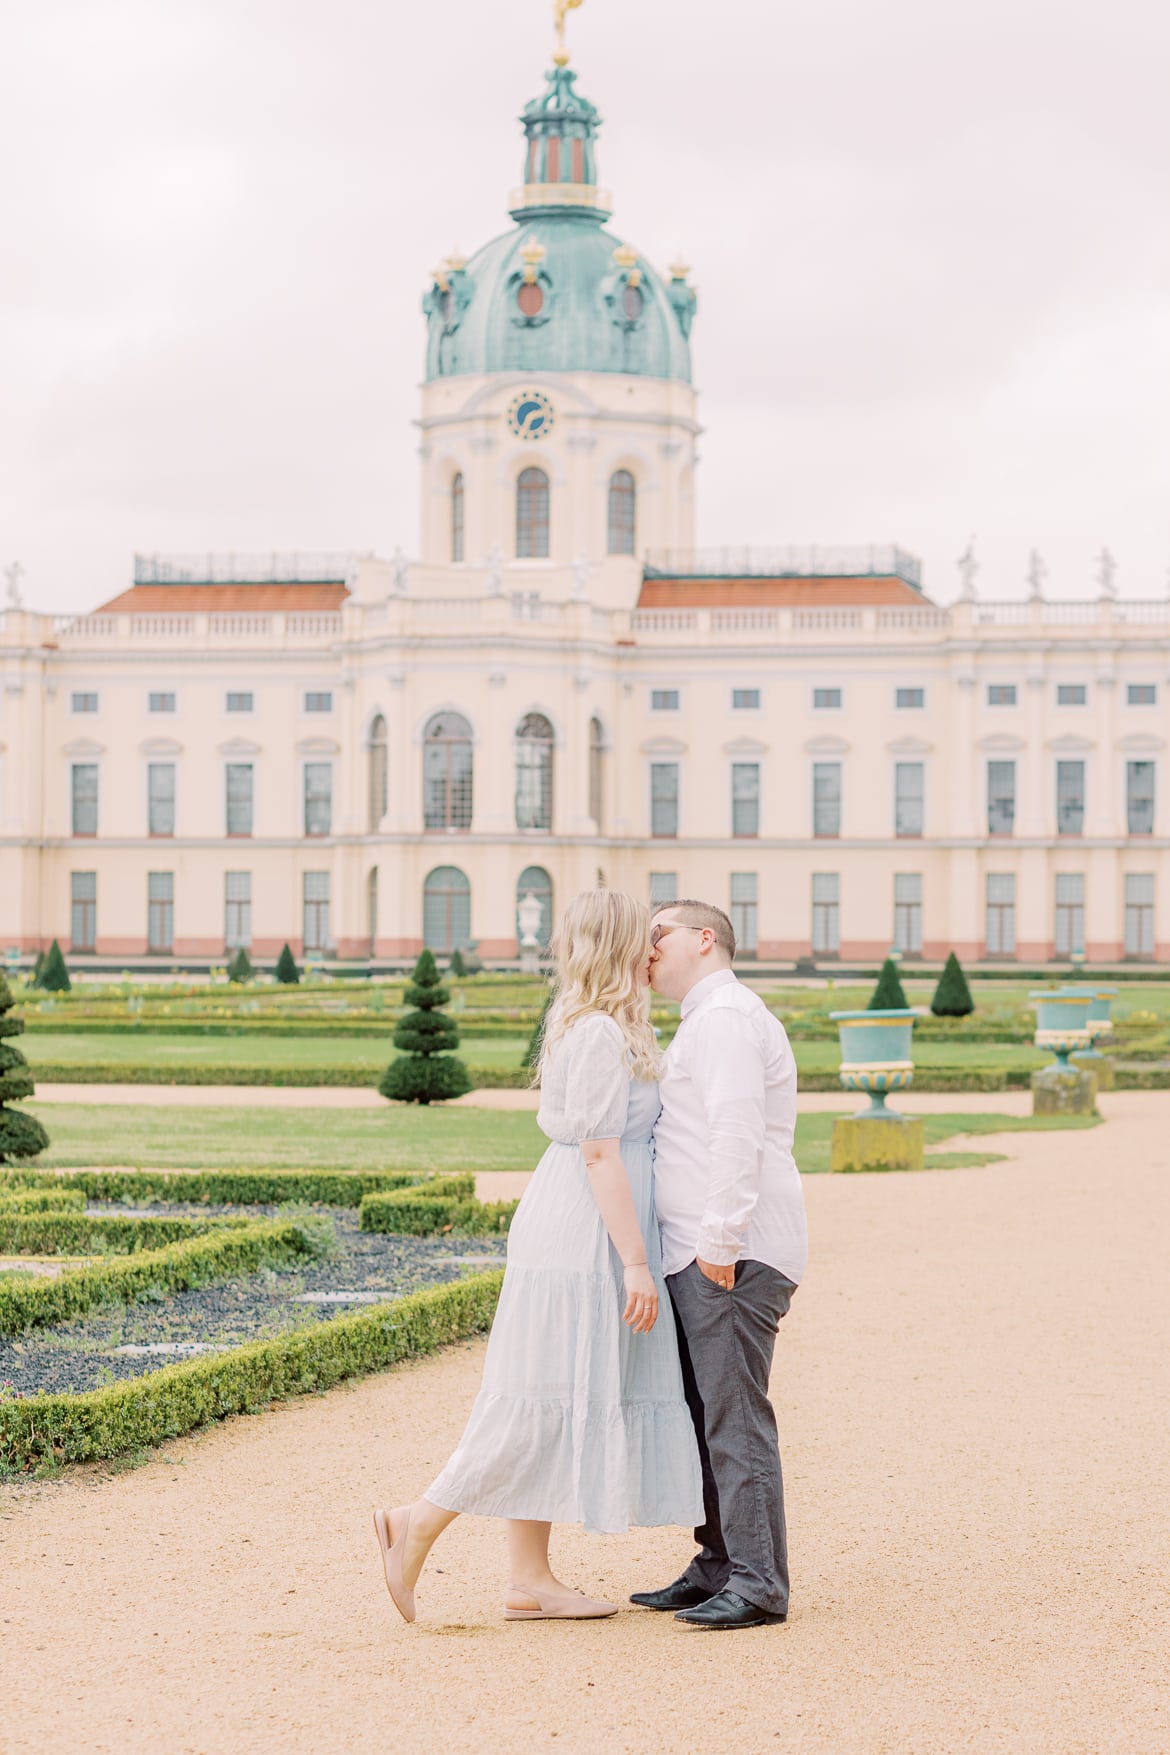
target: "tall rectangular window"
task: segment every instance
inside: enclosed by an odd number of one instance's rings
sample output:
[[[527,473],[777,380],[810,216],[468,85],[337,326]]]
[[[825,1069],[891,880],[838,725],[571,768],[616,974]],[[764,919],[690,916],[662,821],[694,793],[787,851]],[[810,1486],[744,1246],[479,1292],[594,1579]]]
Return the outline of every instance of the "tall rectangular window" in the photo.
[[[1055,949],[1057,956],[1066,957],[1084,952],[1084,878],[1082,874],[1057,874],[1055,881]]]
[[[819,687],[813,689],[813,710],[839,710],[842,705],[842,690],[838,687]]]
[[[303,880],[303,946],[305,953],[322,952],[330,948],[330,874],[326,872],[305,872]]]
[[[841,764],[837,762],[816,762],[813,766],[813,835],[819,838],[839,838],[841,825]]]
[[[71,817],[72,835],[79,837],[97,836],[98,828],[98,765],[89,763],[74,763],[71,767]]]
[[[254,707],[254,694],[250,691],[229,691],[226,696],[226,711],[230,714],[252,714]]]
[[[1127,958],[1153,959],[1155,952],[1155,879],[1153,874],[1127,874],[1125,878],[1125,909],[1124,936],[1125,954]]]
[[[676,899],[679,894],[678,873],[673,871],[668,872],[650,872],[649,877],[649,897],[651,912],[665,903]]]
[[[304,832],[306,836],[325,836],[331,833],[332,805],[332,764],[328,762],[306,762],[304,769]]]
[[[758,873],[732,873],[730,880],[730,917],[738,948],[744,955],[756,955],[758,948]]]
[[[149,872],[148,877],[148,952],[165,954],[173,952],[173,939],[174,881],[172,872]]]
[[[153,837],[169,837],[175,834],[175,795],[176,769],[174,763],[149,763],[148,768],[148,834]]]
[[[75,952],[93,952],[96,948],[96,872],[73,871],[71,875],[71,949]]]
[[[656,762],[651,764],[651,836],[659,838],[677,837],[678,832],[679,794],[679,765],[675,762]]]
[[[812,876],[812,949],[814,955],[835,956],[839,951],[839,873],[819,873]]]
[[[732,767],[732,836],[739,838],[751,838],[759,835],[760,791],[760,765],[754,762],[733,762]]]
[[[653,689],[651,693],[651,711],[678,711],[680,703],[680,692],[676,689]]]
[[[173,714],[176,710],[176,697],[174,692],[168,691],[149,692],[148,701],[148,711],[152,714]]]
[[[1016,797],[1016,765],[1014,760],[992,760],[987,763],[987,800],[988,832],[990,836],[1009,836],[1013,835]]]
[[[229,871],[224,873],[223,908],[223,940],[225,949],[231,951],[248,950],[252,943],[252,875],[250,871]]]
[[[253,832],[254,771],[252,763],[227,763],[225,770],[226,833],[230,837],[249,837]]]
[[[1127,687],[1127,706],[1155,706],[1157,699],[1157,688],[1155,683],[1129,683]]]
[[[96,692],[73,692],[71,698],[71,711],[75,714],[97,714],[99,706],[99,699]]]
[[[1083,684],[1057,684],[1057,706],[1084,706],[1087,701],[1087,687]]]
[[[917,873],[894,874],[894,947],[901,953],[918,956],[922,949],[922,875]]]
[[[333,695],[331,691],[310,691],[305,693],[303,703],[305,713],[331,713],[333,709]]]
[[[731,706],[733,711],[751,711],[758,710],[760,706],[761,692],[758,688],[732,688]]]
[[[1016,947],[1015,902],[1015,874],[988,874],[986,882],[986,955],[993,957],[1010,957],[1015,955]]]
[[[924,764],[920,762],[897,762],[895,772],[895,833],[897,838],[920,838],[924,832]]]
[[[895,705],[897,710],[909,710],[922,709],[925,704],[925,691],[923,687],[917,686],[897,687]]]
[[[991,707],[1014,707],[1017,703],[1017,695],[1016,684],[990,684],[987,690],[987,704]]]
[[[1057,762],[1056,788],[1057,818],[1057,833],[1062,836],[1080,836],[1083,832],[1085,801],[1085,764],[1083,760],[1063,760]]]
[[[1155,765],[1153,760],[1128,760],[1126,767],[1126,788],[1127,832],[1131,835],[1148,835],[1153,833],[1155,804]]]

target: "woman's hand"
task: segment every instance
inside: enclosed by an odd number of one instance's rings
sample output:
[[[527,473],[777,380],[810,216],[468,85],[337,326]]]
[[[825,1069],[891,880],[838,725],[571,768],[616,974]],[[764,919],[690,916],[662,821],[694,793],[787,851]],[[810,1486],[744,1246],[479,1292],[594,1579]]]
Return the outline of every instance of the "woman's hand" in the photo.
[[[645,1262],[624,1268],[624,1282],[627,1300],[622,1319],[637,1333],[647,1333],[653,1328],[657,1319],[659,1302],[658,1291],[651,1272]]]

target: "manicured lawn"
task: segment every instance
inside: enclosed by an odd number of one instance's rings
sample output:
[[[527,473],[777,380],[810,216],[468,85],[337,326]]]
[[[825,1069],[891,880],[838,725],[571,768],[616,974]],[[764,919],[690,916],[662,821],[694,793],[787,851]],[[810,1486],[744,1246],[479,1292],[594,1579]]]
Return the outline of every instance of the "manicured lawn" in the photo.
[[[37,1066],[154,1065],[287,1068],[354,1067],[370,1071],[372,1084],[395,1054],[389,1025],[384,1038],[329,1037],[328,1033],[304,1039],[276,1036],[207,1037],[167,1035],[149,1030],[101,1033],[27,1032],[20,1044],[35,1077]],[[525,1036],[473,1039],[460,1046],[459,1055],[469,1065],[520,1069],[529,1038]]]
[[[184,1107],[180,1099],[164,1106],[91,1107],[83,1104],[31,1104],[50,1132],[52,1146],[38,1163],[46,1167],[119,1165],[167,1168],[257,1167],[354,1169],[521,1170],[533,1168],[545,1146],[533,1111],[500,1111],[465,1108],[390,1108],[383,1110],[303,1110]],[[960,1133],[985,1134],[1047,1126],[1085,1125],[1081,1118],[1048,1120],[960,1112],[925,1117],[927,1147]],[[827,1171],[833,1113],[802,1114],[797,1128],[797,1159],[803,1172]]]

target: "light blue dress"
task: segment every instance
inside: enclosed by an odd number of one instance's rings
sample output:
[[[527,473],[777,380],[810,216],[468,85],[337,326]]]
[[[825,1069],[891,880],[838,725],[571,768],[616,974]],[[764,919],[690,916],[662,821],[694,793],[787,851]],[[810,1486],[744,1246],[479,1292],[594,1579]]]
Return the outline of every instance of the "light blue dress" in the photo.
[[[631,1080],[625,1043],[615,1020],[596,1012],[577,1022],[554,1047],[544,1070],[538,1125],[550,1140],[511,1224],[503,1289],[488,1343],[483,1382],[460,1444],[425,1497],[445,1509],[482,1515],[582,1524],[593,1532],[621,1532],[633,1525],[696,1525],[703,1517],[700,1467],[691,1417],[685,1404],[672,1307],[662,1277],[658,1227],[654,1212],[652,1131],[660,1109],[657,1084]],[[596,1207],[579,1144],[585,1139],[619,1138],[650,1267],[659,1290],[659,1318],[649,1334],[635,1334],[621,1319],[625,1301],[622,1266]]]

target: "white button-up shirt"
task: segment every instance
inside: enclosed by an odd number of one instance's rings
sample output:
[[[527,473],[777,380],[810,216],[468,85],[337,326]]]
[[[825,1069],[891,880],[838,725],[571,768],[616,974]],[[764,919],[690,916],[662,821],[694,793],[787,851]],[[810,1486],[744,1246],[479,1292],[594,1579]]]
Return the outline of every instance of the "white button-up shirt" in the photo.
[[[807,1265],[807,1227],[801,1183],[792,1151],[796,1114],[797,1068],[784,1028],[759,998],[727,968],[704,978],[683,998],[680,1027],[666,1055],[661,1085],[662,1112],[655,1130],[655,1203],[661,1230],[664,1273],[678,1273],[697,1257],[718,1266],[744,1259],[763,1261],[797,1284]]]

